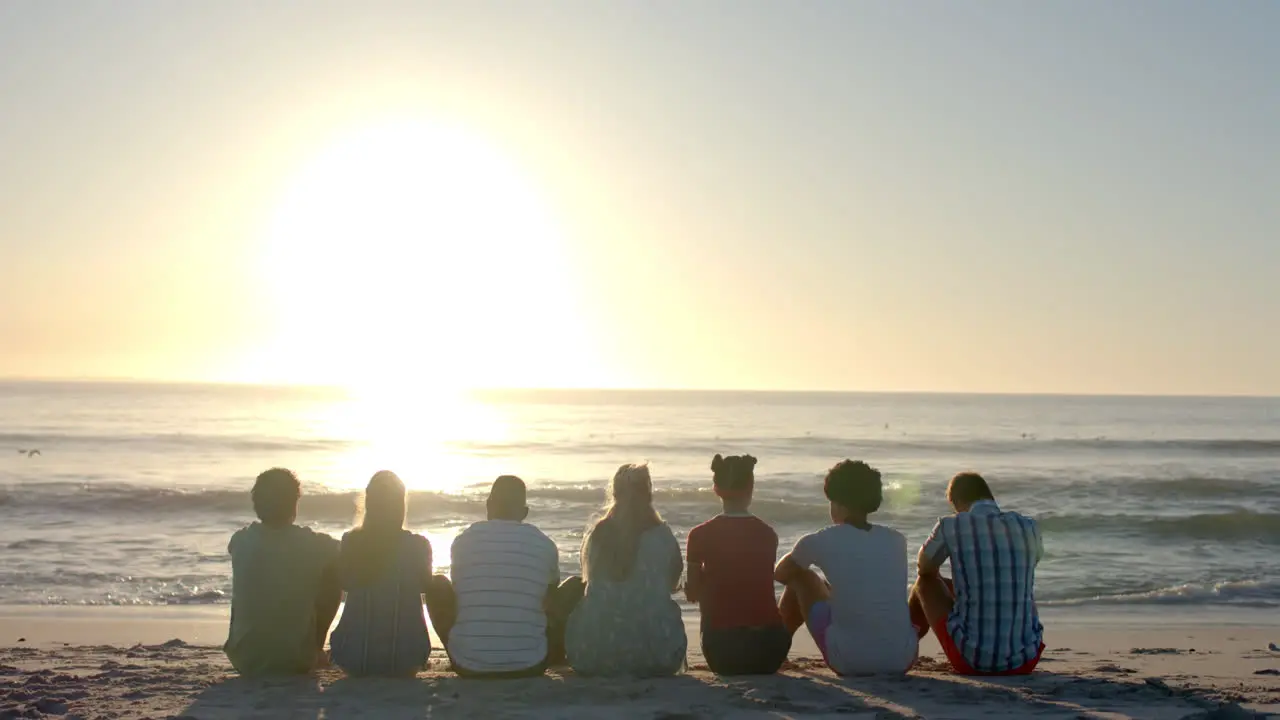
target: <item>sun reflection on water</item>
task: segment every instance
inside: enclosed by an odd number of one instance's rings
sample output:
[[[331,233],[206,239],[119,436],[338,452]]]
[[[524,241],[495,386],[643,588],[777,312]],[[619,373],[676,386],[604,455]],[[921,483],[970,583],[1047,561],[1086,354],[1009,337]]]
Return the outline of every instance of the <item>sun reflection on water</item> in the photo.
[[[508,419],[499,407],[474,400],[460,393],[414,391],[411,387],[394,389],[353,392],[330,407],[319,420],[317,431],[327,436],[347,439],[350,443],[346,450],[334,455],[323,473],[330,491],[361,490],[373,473],[383,469],[391,470],[401,477],[410,491],[457,493],[470,486],[489,481],[502,472],[501,459],[466,452],[466,445],[505,442],[512,431]]]

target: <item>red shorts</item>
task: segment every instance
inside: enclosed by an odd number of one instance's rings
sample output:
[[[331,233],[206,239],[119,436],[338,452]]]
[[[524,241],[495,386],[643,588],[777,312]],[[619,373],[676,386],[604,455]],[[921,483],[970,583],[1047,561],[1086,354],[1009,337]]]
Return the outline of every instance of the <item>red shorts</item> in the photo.
[[[932,628],[946,656],[957,674],[972,676],[1011,676],[1030,675],[1036,668],[1045,648],[1042,642],[1035,657],[1020,667],[1005,671],[995,672],[983,672],[975,670],[969,663],[951,638],[947,625],[947,617],[934,624]]]

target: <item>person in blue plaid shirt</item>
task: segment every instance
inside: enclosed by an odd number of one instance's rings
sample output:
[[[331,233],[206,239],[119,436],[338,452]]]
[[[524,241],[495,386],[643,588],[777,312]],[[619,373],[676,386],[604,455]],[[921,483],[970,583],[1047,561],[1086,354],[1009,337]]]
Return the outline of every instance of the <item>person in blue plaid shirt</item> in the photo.
[[[932,628],[956,673],[968,675],[1024,675],[1033,672],[1043,652],[1043,629],[1034,599],[1035,568],[1043,555],[1043,543],[1036,520],[999,508],[985,479],[976,473],[961,473],[951,480],[946,495],[956,514],[941,518],[918,554],[918,578],[911,593],[912,620],[921,639]],[[941,577],[940,568],[950,559],[952,580]]]

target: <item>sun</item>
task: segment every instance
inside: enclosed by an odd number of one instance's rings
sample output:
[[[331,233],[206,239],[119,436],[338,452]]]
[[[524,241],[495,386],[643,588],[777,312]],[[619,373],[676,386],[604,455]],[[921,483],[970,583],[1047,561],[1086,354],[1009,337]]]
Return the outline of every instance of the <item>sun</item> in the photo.
[[[565,240],[553,216],[518,166],[484,138],[458,126],[417,119],[381,123],[355,130],[321,151],[292,177],[271,218],[262,242],[262,278],[273,300],[275,335],[257,364],[258,374],[273,382],[321,383],[391,392],[497,387],[573,386],[591,372]]]

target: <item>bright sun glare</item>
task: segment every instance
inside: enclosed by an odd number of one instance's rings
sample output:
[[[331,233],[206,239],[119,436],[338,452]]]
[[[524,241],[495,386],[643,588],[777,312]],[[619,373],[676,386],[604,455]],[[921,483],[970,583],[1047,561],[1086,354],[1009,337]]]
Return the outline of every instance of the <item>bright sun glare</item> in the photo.
[[[502,152],[462,128],[419,121],[397,121],[364,128],[331,145],[301,169],[285,193],[266,232],[264,255],[265,280],[276,302],[276,336],[267,357],[258,363],[258,377],[271,381],[337,384],[382,395],[437,393],[473,387],[574,386],[584,356],[580,321],[565,244],[556,223],[532,186]]]

